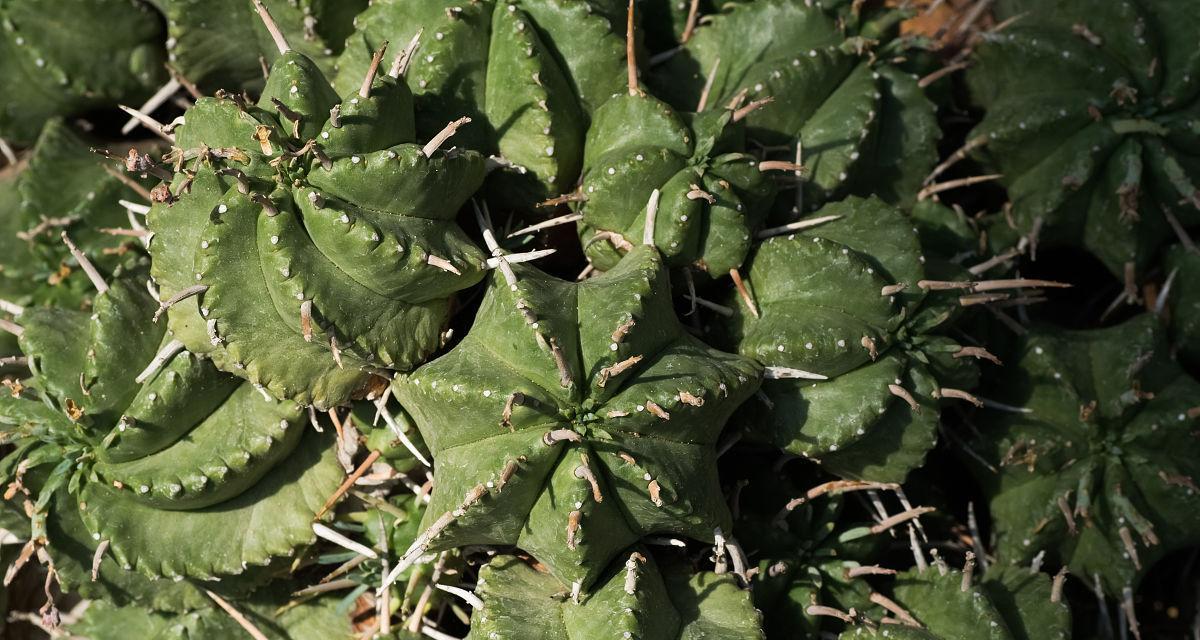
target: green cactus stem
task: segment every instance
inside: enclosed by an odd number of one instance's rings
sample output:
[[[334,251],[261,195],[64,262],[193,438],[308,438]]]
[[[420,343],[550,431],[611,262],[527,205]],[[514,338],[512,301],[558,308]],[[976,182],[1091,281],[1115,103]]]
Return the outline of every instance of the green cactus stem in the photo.
[[[653,90],[676,108],[689,109],[707,97],[710,104],[724,104],[740,94],[751,100],[772,99],[746,118],[746,135],[765,147],[777,149],[768,157],[800,164],[806,167],[793,208],[798,215],[816,208],[824,201],[849,193],[877,195],[892,203],[911,203],[926,173],[936,163],[939,134],[934,107],[917,84],[917,78],[888,60],[909,51],[909,43],[893,38],[900,13],[858,15],[860,3],[836,2],[814,3],[803,0],[760,0],[725,3],[721,12],[707,17],[682,49],[657,69],[648,79]]]
[[[1194,543],[1200,527],[1196,478],[1200,477],[1200,446],[1193,434],[1199,415],[1200,387],[1171,361],[1164,337],[1151,316],[1143,315],[1115,327],[1089,331],[1040,330],[1023,339],[1017,359],[997,375],[990,392],[1011,409],[987,411],[978,416],[979,437],[970,447],[999,472],[981,470],[978,474],[989,497],[998,535],[997,555],[1007,563],[1023,564],[1041,553],[1070,567],[1072,573],[1088,581],[1097,575],[1107,594],[1117,595],[1128,585],[1135,585],[1156,560],[1173,549]]]
[[[418,136],[430,136],[442,127],[446,113],[463,114],[473,120],[459,135],[464,146],[502,157],[501,166],[490,181],[490,192],[502,202],[529,207],[539,201],[574,188],[581,168],[584,136],[590,114],[624,85],[623,0],[486,0],[466,3],[448,0],[378,0],[362,14],[341,58],[337,87],[345,91],[361,77],[366,53],[383,41],[406,42],[419,34],[420,41],[405,78],[415,97]]]
[[[379,70],[385,53],[381,47],[355,91],[340,98],[309,58],[290,48],[283,33],[273,26],[281,51],[257,106],[230,94],[199,99],[175,134],[174,175],[148,217],[154,278],[175,335],[193,352],[210,355],[219,367],[264,387],[273,395],[326,409],[382,388],[384,368],[412,369],[440,346],[453,293],[479,282],[487,266],[482,254],[453,221],[460,207],[484,181],[484,159],[476,152],[440,148],[467,119],[454,121],[424,145],[414,142],[411,96],[403,83]]]
[[[1164,265],[1168,275],[1159,294],[1161,298],[1157,304],[1159,309],[1167,308],[1173,346],[1181,361],[1192,367],[1200,367],[1200,255],[1182,244],[1168,250]]]
[[[1083,0],[1047,3],[1010,0],[997,4],[998,19],[1024,15],[1008,29],[983,36],[967,79],[975,99],[988,113],[969,138],[977,156],[1002,177],[1012,203],[1013,232],[993,234],[1000,245],[1012,245],[1023,235],[1046,245],[1061,244],[1083,246],[1097,256],[1113,274],[1129,279],[1134,300],[1137,282],[1164,241],[1200,220],[1200,192],[1194,182],[1200,171],[1200,57],[1195,55],[1192,36],[1200,21],[1190,6],[1158,0],[1140,0],[1102,6]]]
[[[46,121],[54,117],[79,115],[91,109],[114,106],[121,102],[138,101],[150,95],[166,76],[161,48],[162,29],[157,15],[144,3],[137,0],[65,0],[49,3],[32,0],[6,0],[0,4],[0,86],[4,86],[4,98],[0,102],[0,137],[19,145],[32,144]]]
[[[433,495],[421,537],[405,556],[408,563],[427,551],[477,544],[515,545],[532,554],[559,580],[577,592],[588,589],[616,554],[649,533],[665,531],[711,542],[717,527],[729,531],[729,515],[716,482],[714,444],[727,417],[757,388],[760,368],[748,359],[715,351],[685,332],[675,317],[662,258],[652,246],[632,250],[613,271],[580,283],[562,282],[523,265],[503,266],[492,278],[474,326],[461,343],[444,356],[394,381],[395,395],[412,416],[436,460]]]
[[[648,550],[636,549],[619,556],[613,567],[600,578],[595,591],[576,603],[555,576],[510,556],[499,556],[481,569],[477,592],[484,606],[474,612],[469,639],[510,638],[552,638],[566,640],[588,640],[599,637],[638,638],[649,640],[699,640],[707,637],[734,640],[762,640],[757,614],[748,596],[732,576],[702,572],[693,574],[677,561],[660,567]]]

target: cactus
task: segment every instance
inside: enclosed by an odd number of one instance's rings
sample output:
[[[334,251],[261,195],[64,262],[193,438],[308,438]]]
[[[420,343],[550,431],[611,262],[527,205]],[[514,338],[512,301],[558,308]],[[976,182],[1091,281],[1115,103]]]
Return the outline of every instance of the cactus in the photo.
[[[474,612],[469,639],[508,638],[560,638],[564,640],[587,640],[598,637],[641,638],[648,640],[700,640],[707,637],[734,640],[762,640],[756,613],[747,596],[732,577],[703,572],[694,574],[677,561],[660,567],[648,550],[634,549],[620,556],[614,566],[601,577],[594,592],[581,602],[573,602],[556,577],[510,556],[498,556],[481,569],[478,593],[484,606]]]
[[[690,40],[649,78],[650,87],[676,108],[691,108],[706,95],[710,104],[723,104],[739,95],[772,101],[746,117],[747,136],[763,145],[787,147],[779,158],[806,166],[794,208],[797,214],[817,208],[823,201],[846,193],[875,194],[892,203],[911,202],[928,170],[936,163],[939,133],[933,104],[925,97],[914,76],[887,60],[902,51],[908,54],[907,43],[892,38],[895,24],[904,13],[858,11],[861,4],[839,1],[814,3],[803,0],[759,0],[727,3],[722,13],[710,15]]]
[[[341,478],[325,438],[305,431],[300,410],[294,403],[276,401],[185,350],[150,318],[158,306],[147,290],[143,267],[136,267],[107,282],[98,278],[93,313],[57,308],[26,308],[7,328],[19,334],[33,377],[3,396],[3,428],[16,449],[3,460],[2,471],[20,490],[23,476],[40,467],[51,467],[28,493],[33,521],[31,543],[41,545],[52,539],[52,553],[83,554],[70,560],[105,575],[116,572],[115,589],[123,589],[122,569],[151,577],[212,579],[242,574],[249,565],[265,565],[313,541],[310,521]]]
[[[229,94],[198,100],[175,135],[174,174],[145,158],[131,162],[136,170],[150,169],[168,179],[148,218],[154,276],[175,334],[192,352],[210,355],[219,367],[261,385],[274,395],[327,409],[385,384],[378,374],[385,368],[411,369],[440,345],[453,293],[479,282],[485,268],[483,256],[452,220],[459,208],[484,180],[484,159],[477,152],[438,149],[461,122],[452,123],[424,146],[414,143],[411,96],[395,75],[377,72],[384,53],[381,48],[357,91],[340,99],[309,59],[291,48],[276,28],[281,52],[257,106]]]
[[[741,121],[762,103],[743,104],[738,98],[723,108],[706,109],[702,99],[695,114],[680,114],[638,86],[631,47],[626,90],[610,99],[596,111],[586,139],[581,188],[574,198],[580,201],[580,231],[589,260],[600,270],[611,269],[644,229],[646,219],[642,205],[652,193],[659,193],[659,220],[654,229],[655,242],[673,267],[694,265],[713,276],[726,275],[741,265],[749,249],[752,233],[758,228],[774,193],[773,185],[762,173],[773,169],[796,169],[792,163],[761,163],[744,152],[744,134]],[[632,31],[626,36],[629,43],[635,40]]]
[[[1173,248],[1166,254],[1165,265],[1169,275],[1160,294],[1163,298],[1162,302],[1168,310],[1173,347],[1177,352],[1181,361],[1192,367],[1200,367],[1200,255],[1181,245]]]
[[[842,638],[871,638],[880,635],[874,629],[886,629],[882,633],[892,638],[937,639],[985,638],[995,640],[1068,639],[1071,635],[1070,611],[1062,598],[1061,574],[1053,583],[1046,575],[1014,568],[1001,568],[990,570],[977,580],[973,577],[972,557],[962,572],[950,570],[940,561],[936,569],[914,570],[898,575],[892,585],[890,598],[874,591],[871,599],[879,608],[869,612],[865,623],[842,634]],[[878,626],[869,616],[877,611],[881,617]]]
[[[1200,166],[1195,115],[1200,94],[1200,58],[1195,57],[1192,34],[1200,27],[1200,19],[1191,6],[1158,0],[1144,0],[1101,6],[1082,0],[1048,3],[1011,0],[997,4],[997,18],[1024,17],[1001,32],[986,35],[977,48],[968,78],[974,99],[988,111],[968,142],[1008,189],[1016,231],[1044,244],[1081,245],[1096,255],[1113,273],[1133,282],[1150,266],[1156,248],[1184,226],[1200,222],[1200,192],[1194,182]],[[1010,233],[1001,239],[1012,244],[1017,239]]]
[[[138,0],[65,0],[49,3],[32,0],[5,0],[0,6],[0,86],[4,86],[4,98],[0,102],[0,137],[21,145],[33,143],[45,122],[53,117],[81,115],[90,109],[112,106],[122,101],[137,100],[149,95],[165,76],[160,42],[162,35],[158,18],[148,6]]]
[[[1193,478],[1200,477],[1200,449],[1192,432],[1200,415],[1195,407],[1200,387],[1170,360],[1164,337],[1151,316],[1143,315],[1115,327],[1088,331],[1041,330],[1030,334],[1021,344],[1018,359],[1002,370],[990,388],[997,401],[1012,408],[979,415],[980,438],[970,446],[996,470],[978,473],[989,498],[999,537],[998,555],[1010,563],[1024,563],[1042,552],[1070,567],[1072,573],[1090,580],[1096,574],[1107,592],[1115,595],[1138,581],[1157,559],[1174,548],[1195,543],[1200,526],[1200,499]]]
[[[357,19],[358,32],[351,36],[339,63],[338,89],[354,87],[365,65],[366,54],[385,40],[408,43],[415,35],[421,38],[406,78],[416,99],[418,135],[431,136],[442,127],[446,113],[463,114],[473,121],[459,133],[462,145],[504,158],[489,191],[503,202],[526,206],[573,188],[579,175],[588,116],[624,84],[623,59],[624,0],[485,0],[467,3],[444,0],[378,0]]]
[[[921,462],[934,441],[941,397],[979,402],[959,385],[970,387],[977,376],[972,359],[996,359],[981,347],[965,347],[941,332],[976,295],[976,291],[1024,284],[1016,281],[980,283],[948,262],[926,260],[914,221],[878,199],[851,198],[825,207],[791,234],[768,237],[749,258],[746,284],[755,307],[729,293],[735,307],[720,329],[718,339],[767,366],[769,379],[763,386],[764,401],[749,404],[743,422],[758,435],[788,452],[810,458],[842,477],[898,482]]]
[[[684,332],[673,314],[667,277],[658,251],[645,245],[630,252],[613,271],[578,284],[563,282],[517,264],[492,278],[476,321],[466,338],[448,354],[394,381],[395,395],[412,416],[438,462],[432,498],[418,543],[405,555],[410,561],[426,551],[475,544],[515,545],[532,554],[575,593],[588,588],[616,555],[650,532],[672,532],[711,542],[717,527],[729,531],[729,514],[716,483],[714,443],[727,417],[758,385],[759,367],[746,359],[715,351]]]
[[[249,87],[262,89],[264,61],[269,65],[279,55],[269,32],[255,16],[254,7],[249,0],[151,0],[166,17],[168,28],[167,50],[173,67],[184,77],[198,85],[234,89]],[[332,72],[335,58],[341,51],[346,38],[353,29],[352,21],[368,4],[366,0],[263,0],[282,31],[297,50],[316,62],[325,72]]]

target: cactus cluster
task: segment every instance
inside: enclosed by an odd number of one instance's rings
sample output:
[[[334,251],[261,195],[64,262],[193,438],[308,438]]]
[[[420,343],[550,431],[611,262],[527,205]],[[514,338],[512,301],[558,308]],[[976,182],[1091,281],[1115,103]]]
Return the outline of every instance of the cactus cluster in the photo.
[[[853,638],[1041,640],[1182,637],[1198,619],[1193,563],[1200,550],[1200,254],[1196,250],[1200,61],[1193,44],[1200,6],[1164,0],[944,2],[840,0],[0,0],[0,636],[11,637],[327,640],[359,638],[746,640]]]

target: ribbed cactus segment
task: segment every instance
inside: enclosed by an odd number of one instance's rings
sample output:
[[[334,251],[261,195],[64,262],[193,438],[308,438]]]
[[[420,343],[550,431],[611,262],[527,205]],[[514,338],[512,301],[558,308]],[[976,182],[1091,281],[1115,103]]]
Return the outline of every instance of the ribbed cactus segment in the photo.
[[[601,578],[593,592],[575,602],[552,574],[541,571],[511,556],[500,556],[481,568],[477,592],[485,605],[474,612],[469,639],[510,638],[540,638],[568,640],[590,640],[596,638],[638,638],[648,640],[699,640],[707,637],[734,640],[762,640],[757,613],[733,576],[708,573],[692,574],[677,563],[660,566],[646,549],[636,549],[622,555]]]
[[[863,19],[860,27],[857,3],[852,17],[841,2],[814,3],[803,0],[764,0],[724,4],[721,12],[707,17],[684,47],[650,75],[650,86],[676,108],[691,109],[706,96],[709,104],[724,104],[739,94],[751,100],[774,99],[746,117],[747,136],[765,145],[783,145],[790,150],[770,156],[804,163],[802,209],[816,208],[822,201],[848,193],[876,194],[891,202],[911,202],[923,178],[936,161],[939,134],[934,106],[924,95],[913,76],[888,61],[886,51],[903,50],[904,43],[892,40],[891,30]]]
[[[1164,291],[1160,294],[1166,297],[1164,308],[1169,309],[1169,320],[1172,341],[1182,361],[1192,366],[1200,365],[1200,255],[1182,246],[1176,246],[1167,253],[1165,266],[1170,282],[1169,289],[1164,284]]]
[[[535,556],[561,582],[586,590],[619,552],[651,532],[670,532],[711,542],[715,527],[729,528],[729,514],[716,481],[714,444],[728,416],[757,388],[760,369],[754,362],[710,349],[684,331],[674,316],[666,273],[657,250],[646,246],[630,252],[613,271],[577,284],[556,280],[533,269],[514,264],[510,278],[494,275],[473,328],[451,352],[394,382],[395,395],[412,416],[438,462],[423,540],[433,550],[473,544],[515,545]]]
[[[0,83],[4,88],[4,97],[0,104],[0,137],[19,144],[33,143],[46,120],[59,116],[74,116],[90,109],[113,106],[120,102],[133,102],[148,96],[165,76],[161,47],[162,29],[157,15],[145,3],[135,0],[65,0],[48,3],[35,0],[5,0],[0,6]]]
[[[446,114],[461,114],[473,119],[460,133],[463,146],[501,156],[510,166],[499,169],[491,181],[496,197],[525,207],[574,187],[579,174],[588,115],[624,85],[624,3],[619,0],[488,0],[466,3],[447,0],[381,0],[373,3],[357,20],[358,31],[350,37],[339,63],[338,88],[343,91],[354,85],[364,69],[371,50],[384,40],[405,44],[420,32],[420,42],[404,76],[416,99],[418,136],[429,137],[442,128]]]
[[[753,232],[760,226],[775,190],[767,168],[745,152],[741,116],[734,108],[716,108],[696,114],[679,114],[659,99],[638,90],[613,97],[596,112],[587,136],[581,192],[581,233],[589,259],[601,270],[609,269],[642,237],[646,222],[646,203],[657,189],[660,194],[653,238],[671,266],[694,266],[718,277],[741,265],[750,247]]]
[[[977,578],[966,570],[961,572],[941,566],[920,572],[914,570],[898,575],[892,587],[889,602],[865,613],[872,618],[885,617],[892,619],[879,626],[883,631],[872,631],[873,624],[860,626],[842,634],[842,638],[870,638],[887,632],[887,637],[948,640],[967,638],[998,640],[1066,639],[1071,637],[1071,617],[1067,605],[1055,597],[1050,577],[1040,573],[1014,568],[996,568]]]
[[[1111,328],[1088,331],[1041,330],[1030,334],[1022,343],[1017,361],[1004,368],[991,387],[996,400],[1015,409],[983,413],[978,421],[981,437],[970,446],[999,472],[980,471],[999,536],[998,554],[1005,562],[1024,563],[1043,551],[1070,567],[1071,573],[1089,579],[1097,575],[1108,593],[1115,594],[1139,580],[1158,558],[1178,547],[1195,543],[1200,526],[1200,500],[1194,479],[1200,476],[1200,446],[1193,434],[1200,414],[1196,408],[1200,386],[1169,359],[1169,351],[1154,318],[1144,315]]]
[[[377,69],[350,94],[340,98],[311,60],[292,50],[276,59],[263,97],[254,106],[237,97],[201,98],[175,134],[181,170],[169,186],[171,195],[149,212],[153,273],[176,336],[193,352],[210,355],[220,367],[264,387],[273,395],[327,408],[366,394],[384,368],[411,369],[439,346],[452,294],[482,279],[484,257],[452,219],[483,180],[485,168],[479,153],[438,148],[459,126],[453,122],[424,147],[415,143],[409,89]]]
[[[813,459],[841,476],[897,482],[921,462],[934,441],[941,391],[937,376],[946,366],[963,367],[961,346],[935,332],[958,312],[939,296],[926,293],[927,264],[914,220],[878,199],[851,198],[822,208],[812,219],[825,222],[765,240],[750,257],[745,283],[758,309],[757,317],[740,297],[728,295],[734,314],[725,321],[724,338],[742,354],[771,367],[781,367],[781,373],[762,387],[768,401],[749,404],[745,423],[784,450]]]
[[[1000,4],[998,18],[1028,15],[1002,32],[983,36],[968,78],[975,100],[988,110],[984,119],[972,134],[980,157],[999,173],[1013,203],[1012,217],[1021,234],[1037,233],[1043,242],[1082,245],[1094,254],[1116,275],[1130,268],[1143,273],[1159,244],[1173,235],[1172,224],[1190,225],[1200,221],[1200,197],[1195,177],[1200,174],[1200,131],[1195,124],[1200,103],[1200,60],[1191,44],[1200,19],[1191,6],[1157,0],[1142,0],[1102,6],[1083,0],[1047,3],[1014,0]]]
[[[200,360],[167,334],[165,325],[151,320],[158,306],[146,287],[145,275],[136,271],[115,277],[96,298],[92,313],[56,308],[33,308],[20,313],[21,345],[33,374],[31,389],[4,396],[4,414],[18,445],[31,466],[55,465],[40,490],[38,505],[48,511],[50,535],[63,541],[60,550],[82,565],[101,544],[108,550],[92,561],[107,581],[114,571],[113,592],[146,592],[137,580],[119,575],[121,567],[151,577],[216,579],[243,573],[249,565],[265,565],[313,541],[310,522],[343,476],[325,437],[305,433],[302,410],[290,401],[281,402]],[[154,596],[174,608],[195,595],[182,588]],[[82,544],[88,551],[73,553]]]
[[[206,87],[218,87],[232,90],[244,87],[262,87],[264,62],[269,65],[280,55],[271,35],[258,18],[251,0],[148,0],[159,7],[165,17],[168,29],[166,46],[173,68],[190,81]],[[320,65],[323,70],[332,72],[336,54],[341,51],[346,38],[353,29],[353,20],[368,4],[367,0],[261,0],[292,47]]]

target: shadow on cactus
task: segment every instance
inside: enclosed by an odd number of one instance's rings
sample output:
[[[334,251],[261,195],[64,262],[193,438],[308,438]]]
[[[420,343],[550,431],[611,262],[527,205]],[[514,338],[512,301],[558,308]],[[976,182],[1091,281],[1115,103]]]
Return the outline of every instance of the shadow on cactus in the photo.
[[[805,165],[806,170],[793,207],[798,214],[812,210],[828,199],[850,193],[875,194],[892,203],[911,202],[923,178],[936,161],[939,132],[934,106],[925,96],[916,79],[892,60],[916,55],[907,42],[893,37],[905,11],[862,8],[863,3],[838,0],[816,4],[805,0],[760,0],[725,3],[720,13],[706,17],[691,39],[650,76],[651,88],[676,108],[690,109],[707,98],[709,104],[724,104],[740,94],[751,100],[771,100],[746,118],[746,135],[765,149],[770,157]]]
[[[821,209],[816,216],[772,230],[749,258],[746,284],[752,297],[727,296],[734,308],[720,308],[718,339],[768,367],[760,402],[751,402],[741,422],[753,437],[770,441],[786,451],[809,458],[840,476],[880,481],[900,481],[923,460],[935,439],[942,399],[980,403],[968,390],[977,382],[976,359],[999,361],[983,347],[963,344],[946,333],[965,307],[1009,299],[1002,290],[1063,285],[1051,282],[1019,280],[974,280],[975,274],[949,261],[925,257],[919,224],[937,230],[938,218],[928,215],[919,222],[879,200],[852,197]]]
[[[1126,297],[1136,299],[1136,282],[1151,265],[1155,250],[1185,226],[1200,222],[1200,191],[1194,181],[1200,173],[1200,129],[1196,128],[1200,105],[1200,60],[1193,45],[1200,18],[1191,5],[1159,0],[1106,3],[1072,0],[1051,3],[1008,0],[996,3],[998,19],[1021,17],[1002,31],[985,35],[974,53],[974,65],[967,77],[974,98],[988,112],[967,143],[1001,178],[1012,202],[1013,233],[1000,224],[995,241],[1013,244],[1018,233],[1049,243],[1081,244],[1098,257],[1119,278],[1123,273],[1132,288]]]
[[[385,368],[412,369],[440,346],[453,294],[480,281],[486,265],[482,254],[453,221],[460,207],[485,179],[484,159],[475,152],[439,149],[464,121],[453,122],[422,146],[414,142],[411,93],[397,78],[403,71],[407,52],[401,52],[386,74],[381,72],[382,47],[357,90],[340,98],[309,59],[293,49],[272,25],[281,52],[258,104],[227,94],[198,100],[176,132],[172,172],[145,158],[130,157],[128,168],[164,177],[147,223],[156,236],[150,246],[154,275],[174,333],[192,352],[210,355],[219,367],[260,385],[276,396],[327,409],[382,388]]]
[[[979,437],[970,445],[995,471],[974,467],[989,499],[998,534],[997,554],[1004,562],[1021,564],[1042,553],[1066,566],[1083,581],[1099,580],[1108,594],[1115,595],[1136,584],[1148,568],[1164,553],[1196,542],[1200,524],[1200,499],[1194,479],[1200,476],[1200,448],[1194,434],[1199,412],[1200,386],[1171,361],[1165,340],[1153,317],[1145,314],[1115,327],[1089,331],[1042,330],[1031,333],[1021,344],[1018,359],[997,374],[991,385],[997,400],[1010,407],[1004,411],[988,411],[978,415]]]
[[[186,350],[151,318],[159,305],[148,292],[144,267],[134,267],[107,282],[97,276],[98,293],[91,313],[61,308],[29,308],[5,327],[18,334],[33,376],[1,396],[3,432],[15,448],[0,463],[0,474],[11,482],[9,495],[22,494],[32,519],[31,549],[46,545],[59,568],[64,587],[99,592],[116,601],[138,598],[172,609],[195,607],[206,600],[190,580],[156,588],[140,577],[215,580],[254,572],[314,541],[311,522],[327,496],[335,489],[342,475],[327,439],[306,429],[301,409],[290,401],[277,401]],[[234,587],[255,579],[248,576],[208,588]]]
[[[347,90],[360,78],[366,54],[384,40],[406,42],[418,35],[421,40],[406,79],[416,98],[417,134],[428,137],[440,129],[447,114],[464,114],[473,120],[460,134],[464,146],[500,156],[502,168],[490,182],[490,192],[499,202],[525,207],[573,188],[580,172],[585,131],[592,112],[622,87],[624,76],[621,60],[624,0],[588,0],[577,2],[550,0],[487,0],[467,3],[442,0],[378,0],[357,19],[358,31],[348,40],[337,81],[338,89]]]
[[[563,282],[518,264],[493,276],[476,320],[466,338],[449,353],[394,382],[395,395],[412,416],[436,459],[435,486],[422,535],[405,556],[408,563],[427,551],[466,545],[514,545],[530,553],[574,593],[588,589],[614,557],[646,534],[672,533],[712,542],[715,528],[729,529],[729,514],[717,485],[714,444],[728,416],[758,386],[759,367],[747,359],[715,351],[685,332],[675,317],[662,259],[655,248],[644,246],[631,251],[613,271],[580,283]]]

